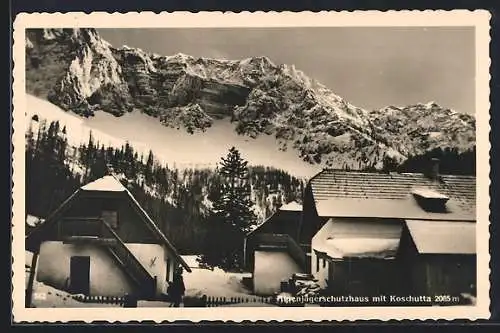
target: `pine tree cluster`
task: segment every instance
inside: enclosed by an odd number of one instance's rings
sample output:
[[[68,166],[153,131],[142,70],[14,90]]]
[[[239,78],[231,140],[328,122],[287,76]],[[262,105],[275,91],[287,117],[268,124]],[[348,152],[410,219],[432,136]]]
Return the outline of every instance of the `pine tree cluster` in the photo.
[[[151,150],[146,157],[139,153],[128,143],[119,148],[105,146],[97,141],[91,134],[87,142],[77,147],[69,146],[65,127],[61,128],[58,122],[47,123],[34,118],[26,133],[26,213],[42,218],[46,217],[80,186],[104,176],[107,172],[107,165],[112,166],[115,173],[122,175],[126,185],[136,199],[178,249],[184,253],[200,254],[212,246],[207,236],[211,226],[210,222],[213,212],[223,201],[217,201],[221,192],[227,187],[226,176],[213,169],[181,169],[160,163]],[[235,202],[234,197],[242,195],[242,202],[252,209],[231,212],[232,216],[242,215],[250,218],[247,223],[250,227],[262,221],[276,210],[282,202],[301,201],[304,181],[292,176],[285,171],[261,166],[246,166],[247,171],[235,184],[231,202]],[[255,210],[261,215],[252,216]],[[32,129],[37,124],[35,134]]]

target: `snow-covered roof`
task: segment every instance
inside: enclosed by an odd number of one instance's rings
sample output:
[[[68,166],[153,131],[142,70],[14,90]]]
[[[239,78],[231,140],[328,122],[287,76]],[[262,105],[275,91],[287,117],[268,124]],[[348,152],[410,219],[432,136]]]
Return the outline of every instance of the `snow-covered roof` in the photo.
[[[107,175],[81,187],[82,190],[87,191],[104,191],[123,192],[127,190],[117,179],[110,175]]]
[[[476,177],[459,175],[440,175],[439,183],[419,173],[395,173],[347,171],[328,169],[322,171],[310,180],[310,184],[313,197],[317,205],[324,200],[332,200],[335,206],[329,205],[334,212],[336,208],[351,216],[355,216],[358,212],[362,214],[369,209],[378,209],[379,213],[383,204],[386,209],[385,215],[391,213],[394,217],[420,219],[421,217],[407,215],[408,208],[414,213],[418,210],[425,212],[411,197],[412,190],[417,188],[426,189],[427,194],[431,191],[437,192],[448,198],[447,207],[450,212],[462,215],[466,215],[470,218],[475,219],[476,194]],[[454,219],[447,216],[452,214],[441,214],[443,220]],[[322,215],[326,216],[338,216],[336,215]]]
[[[399,246],[402,230],[401,224],[396,222],[371,219],[353,219],[330,219],[318,232],[314,237],[312,244],[313,250],[324,253],[334,259],[340,259],[348,257],[367,258],[394,258]]]
[[[399,239],[390,238],[386,239],[380,238],[332,238],[325,241],[326,246],[324,248],[326,254],[330,257],[336,259],[341,259],[346,257],[371,258],[380,258],[395,257],[399,244]]]
[[[279,210],[284,211],[302,211],[302,205],[296,202],[297,201],[292,201],[292,202],[282,205],[279,209]]]
[[[476,254],[476,223],[472,222],[442,221],[406,220],[406,224],[419,253],[424,254]]]

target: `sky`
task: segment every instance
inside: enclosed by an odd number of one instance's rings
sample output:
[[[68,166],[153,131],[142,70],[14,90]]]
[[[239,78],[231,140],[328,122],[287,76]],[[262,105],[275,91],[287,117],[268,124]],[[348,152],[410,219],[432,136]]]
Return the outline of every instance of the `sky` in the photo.
[[[368,110],[381,108],[389,105],[400,106],[433,101],[445,107],[466,113],[475,113],[475,44],[473,27],[302,27],[298,28],[210,28],[98,29],[101,36],[115,47],[126,45],[162,55],[172,55],[179,52],[198,57],[241,59],[254,56],[267,56],[276,64],[292,64],[308,76],[317,80],[354,105]]]

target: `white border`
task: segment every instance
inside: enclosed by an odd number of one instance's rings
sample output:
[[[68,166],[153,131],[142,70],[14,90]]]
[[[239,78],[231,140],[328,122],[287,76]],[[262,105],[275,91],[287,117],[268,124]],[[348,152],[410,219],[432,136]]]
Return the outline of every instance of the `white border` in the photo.
[[[232,13],[210,12],[193,13],[181,12],[155,14],[151,12],[113,14],[97,12],[89,14],[81,13],[47,13],[19,14],[15,19],[13,37],[14,75],[13,92],[13,171],[13,226],[12,230],[13,272],[13,314],[15,322],[95,321],[124,322],[135,320],[152,320],[158,322],[180,320],[189,320],[195,322],[203,320],[219,320],[239,322],[245,320],[284,321],[363,320],[376,319],[384,321],[392,319],[468,319],[472,320],[489,318],[490,259],[489,248],[489,171],[489,121],[489,66],[490,62],[489,53],[489,12],[482,10],[428,11],[387,11],[321,12],[317,13],[307,12]],[[24,200],[25,196],[24,175],[24,143],[25,77],[25,28],[60,27],[131,28],[178,27],[300,27],[340,26],[352,27],[437,26],[475,26],[476,54],[476,96],[477,192],[477,272],[477,306],[427,307],[383,307],[327,308],[310,307],[300,308],[277,308],[273,307],[251,308],[143,308],[84,308],[72,309],[68,308],[48,309],[24,307]]]

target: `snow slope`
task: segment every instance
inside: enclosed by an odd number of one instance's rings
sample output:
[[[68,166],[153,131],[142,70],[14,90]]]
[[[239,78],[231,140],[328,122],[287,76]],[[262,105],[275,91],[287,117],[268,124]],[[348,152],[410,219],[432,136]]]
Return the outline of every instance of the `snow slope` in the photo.
[[[262,135],[255,139],[236,134],[231,123],[227,120],[216,120],[213,125],[203,133],[190,134],[185,131],[167,127],[163,125],[155,118],[144,114],[137,110],[119,117],[103,112],[96,112],[95,117],[85,118],[71,112],[67,112],[47,101],[37,97],[27,94],[27,115],[28,119],[37,114],[40,121],[44,119],[48,122],[58,120],[62,126],[66,126],[69,143],[76,146],[83,142],[87,142],[91,131],[96,141],[101,144],[119,147],[128,141],[136,150],[146,155],[150,148],[162,162],[179,167],[214,167],[227,152],[230,147],[234,146],[240,150],[244,158],[254,165],[261,165],[272,166],[283,169],[297,176],[309,177],[319,171],[319,167],[303,162],[298,156],[297,152],[290,149],[286,151],[280,151],[278,144],[272,136]]]
[[[356,107],[292,65],[274,64],[268,57],[260,56],[239,60],[199,58],[180,53],[170,56],[158,56],[133,47],[115,48],[100,37],[95,28],[77,29],[28,29],[26,33],[26,88],[29,93],[47,99],[65,110],[71,110],[81,115],[97,115],[90,122],[104,123],[109,118],[112,125],[100,130],[123,140],[122,134],[110,134],[113,129],[123,130],[110,115],[122,116],[131,122],[125,128],[136,135],[133,139],[142,139],[167,161],[182,163],[215,163],[229,145],[238,146],[252,163],[277,166],[298,175],[294,170],[300,160],[321,167],[360,169],[366,167],[381,169],[387,156],[400,163],[411,155],[417,155],[436,148],[456,148],[460,151],[470,150],[475,144],[475,121],[473,116],[455,112],[432,102],[400,108],[391,106],[378,110],[366,110]],[[157,136],[156,146],[147,136],[160,127],[129,111],[141,110],[166,127],[164,134]],[[192,133],[199,133],[191,137],[171,130],[177,128]],[[259,139],[255,141],[248,141],[232,132]],[[287,154],[278,153],[280,148],[288,150]]]

